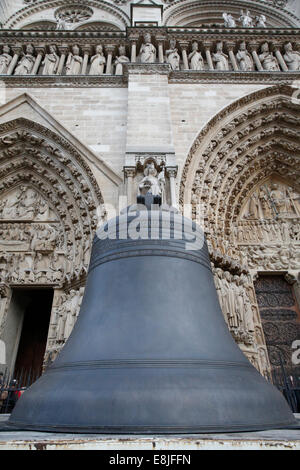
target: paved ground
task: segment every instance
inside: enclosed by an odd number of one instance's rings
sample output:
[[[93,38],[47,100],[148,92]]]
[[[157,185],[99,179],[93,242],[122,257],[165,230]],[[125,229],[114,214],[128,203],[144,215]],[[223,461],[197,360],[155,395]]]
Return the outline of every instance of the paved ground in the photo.
[[[5,429],[5,422],[9,416],[0,415],[0,450],[69,450],[77,449],[86,450],[90,449],[105,450],[192,450],[210,449],[215,450],[243,449],[300,450],[300,415],[296,415],[299,422],[299,429],[274,430],[258,432],[226,434],[174,435],[170,436],[156,435],[151,436],[121,435],[77,434],[64,434],[27,431],[9,431]]]

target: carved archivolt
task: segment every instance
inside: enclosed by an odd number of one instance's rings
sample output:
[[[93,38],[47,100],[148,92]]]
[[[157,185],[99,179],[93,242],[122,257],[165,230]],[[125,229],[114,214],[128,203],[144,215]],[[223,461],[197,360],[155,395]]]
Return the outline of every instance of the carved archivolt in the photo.
[[[0,126],[0,241],[1,263],[4,267],[1,271],[1,282],[12,285],[39,284],[61,285],[67,281],[84,276],[87,270],[92,239],[98,221],[96,210],[99,205],[103,203],[102,195],[90,170],[75,149],[61,138],[48,129],[25,119],[18,119]]]
[[[289,181],[292,186],[299,190],[299,160],[297,154],[299,150],[299,128],[298,105],[293,103],[292,96],[294,90],[287,86],[265,88],[235,102],[214,117],[200,133],[193,145],[185,163],[182,175],[180,191],[180,204],[189,203],[197,204],[202,202],[207,220],[207,233],[211,230],[215,234],[228,238],[233,223],[237,221],[238,216],[245,201],[255,186],[272,174],[282,175]]]

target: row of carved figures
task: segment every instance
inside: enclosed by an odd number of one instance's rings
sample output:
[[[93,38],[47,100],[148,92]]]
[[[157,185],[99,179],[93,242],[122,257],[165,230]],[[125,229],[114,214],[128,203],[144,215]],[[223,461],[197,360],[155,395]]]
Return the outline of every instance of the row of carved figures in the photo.
[[[126,55],[126,50],[124,45],[119,46],[117,55],[113,56],[116,46],[105,46],[105,53],[102,45],[97,45],[93,54],[89,48],[81,51],[78,45],[58,50],[56,45],[50,45],[48,51],[43,47],[37,47],[36,52],[32,45],[27,45],[25,51],[21,50],[17,51],[12,55],[10,47],[5,45],[0,56],[0,75],[35,75],[39,74],[47,76],[64,74],[68,76],[86,75],[97,76],[104,74],[123,75],[123,64],[136,62],[142,64],[165,63],[169,64],[172,70],[217,71],[300,71],[300,52],[294,49],[290,42],[283,45],[283,49],[279,46],[274,46],[274,53],[267,41],[260,45],[260,52],[256,46],[249,51],[245,42],[240,43],[235,53],[235,44],[227,44],[228,55],[224,51],[224,45],[222,41],[217,42],[214,52],[211,45],[204,44],[200,47],[197,41],[192,42],[188,54],[188,46],[182,47],[180,53],[175,39],[171,39],[169,47],[164,52],[162,44],[159,44],[157,61],[157,48],[152,44],[150,34],[146,34],[138,56],[133,49],[130,58]]]
[[[258,221],[240,222],[237,227],[233,229],[236,238],[235,242],[242,244],[255,244],[262,243],[267,244],[279,242],[287,244],[293,242],[300,242],[300,229],[299,218],[296,222],[292,221],[283,220],[279,222],[275,221]]]
[[[265,15],[262,14],[255,17],[255,19],[251,16],[251,12],[248,10],[245,11],[241,10],[239,19],[237,21],[233,16],[233,15],[227,13],[223,13],[224,25],[227,28],[236,28],[237,26],[238,25],[244,28],[265,28],[267,27],[266,23],[267,19]]]

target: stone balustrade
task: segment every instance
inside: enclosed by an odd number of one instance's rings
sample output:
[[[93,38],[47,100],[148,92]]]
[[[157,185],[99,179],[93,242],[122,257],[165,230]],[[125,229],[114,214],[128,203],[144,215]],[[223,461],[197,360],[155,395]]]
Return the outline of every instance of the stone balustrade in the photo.
[[[292,28],[280,29],[256,29],[251,31],[243,28],[217,29],[148,28],[127,28],[127,32],[81,32],[59,31],[30,31],[0,30],[0,76],[7,76],[95,76],[119,76],[124,74],[127,64],[168,64],[173,75],[190,72],[195,75],[203,73],[215,74],[216,72],[241,73],[275,72],[279,73],[300,72],[300,30]]]

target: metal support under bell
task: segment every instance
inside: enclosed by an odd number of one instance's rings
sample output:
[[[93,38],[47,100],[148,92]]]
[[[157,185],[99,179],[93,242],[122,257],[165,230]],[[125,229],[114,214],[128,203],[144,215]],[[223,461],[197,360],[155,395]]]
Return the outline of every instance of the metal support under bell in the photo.
[[[190,221],[173,212],[144,210],[126,213],[109,222],[108,231],[112,236],[115,229],[116,238],[103,240],[95,237],[85,293],[78,320],[67,343],[54,363],[45,373],[20,399],[12,414],[9,423],[24,429],[69,432],[134,433],[189,433],[246,431],[285,427],[294,424],[295,420],[283,396],[256,371],[232,339],[220,308],[212,274],[207,246],[200,228],[195,233]],[[141,231],[148,232],[148,239],[133,240],[130,234],[138,223]],[[184,237],[191,239],[196,236],[197,250],[193,243],[180,238],[184,224]]]

